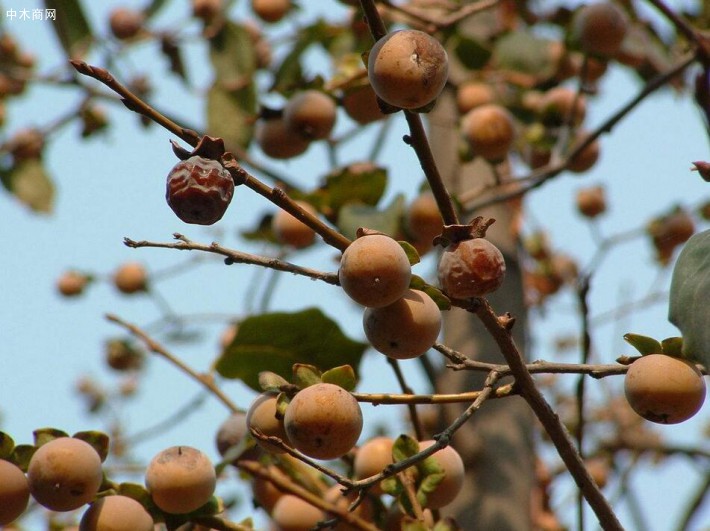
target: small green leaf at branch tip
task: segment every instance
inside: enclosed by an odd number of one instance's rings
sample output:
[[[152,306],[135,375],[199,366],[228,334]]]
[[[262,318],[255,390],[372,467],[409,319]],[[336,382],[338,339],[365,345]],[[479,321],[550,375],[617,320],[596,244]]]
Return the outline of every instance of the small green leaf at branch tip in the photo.
[[[41,428],[33,431],[34,445],[38,448],[44,444],[58,438],[69,437],[69,434],[61,430],[53,428],[47,427],[49,428]]]
[[[127,482],[125,482],[118,485],[117,494],[131,498],[139,502],[145,507],[149,509],[153,504],[151,496],[147,489],[142,484]]]
[[[290,384],[286,379],[275,373],[270,371],[263,371],[259,373],[259,385],[261,389],[265,392],[278,392],[282,386]]]
[[[99,431],[82,431],[74,434],[72,437],[85,441],[95,449],[100,457],[101,461],[104,462],[108,456],[110,440],[108,435]]]
[[[442,472],[427,474],[422,480],[417,491],[417,499],[421,505],[426,505],[428,495],[433,492],[444,479],[446,474]]]
[[[326,371],[322,374],[321,378],[322,382],[337,385],[349,392],[351,392],[357,387],[358,380],[354,370],[350,365],[343,365]]]
[[[53,207],[55,192],[54,184],[47,173],[41,160],[37,159],[31,159],[18,163],[7,172],[3,172],[1,179],[3,186],[21,202],[35,212],[47,214],[51,213]]]
[[[400,482],[396,476],[393,476],[386,478],[380,482],[380,486],[385,493],[395,497],[399,496],[400,493],[403,492],[403,487]]]
[[[420,261],[420,257],[415,247],[408,242],[404,241],[398,241],[399,245],[402,247],[406,254],[411,266],[418,264]]]
[[[417,275],[412,275],[410,282],[410,289],[422,291],[431,297],[441,311],[447,311],[451,309],[451,301],[441,290],[429,284],[422,278]]]
[[[282,419],[285,415],[286,409],[290,402],[289,396],[286,393],[282,392],[277,395],[276,410],[276,417]]]
[[[641,355],[645,355],[663,353],[662,344],[655,339],[647,336],[632,333],[628,333],[623,336],[623,339],[637,350]]]
[[[13,463],[20,468],[23,472],[27,472],[31,458],[37,449],[35,446],[27,444],[22,444],[14,447],[10,456],[9,461]]]
[[[14,440],[12,438],[9,434],[0,431],[0,459],[8,459],[12,452],[15,446]]]
[[[402,526],[401,527],[402,531],[430,531],[430,528],[423,522],[416,520],[409,516],[405,516],[402,522]]]
[[[683,343],[683,337],[669,337],[661,341],[662,353],[672,357],[681,358],[685,358],[685,357],[682,351]]]
[[[307,364],[297,363],[294,364],[292,369],[293,373],[293,383],[301,389],[317,384],[322,382],[321,377],[321,372],[317,367]]]
[[[73,59],[85,57],[88,54],[90,47],[94,40],[91,28],[82,8],[82,3],[78,0],[44,0],[44,6],[49,9],[54,9],[56,13],[56,18],[51,25],[68,57]]]
[[[399,462],[411,457],[419,452],[419,444],[415,439],[408,435],[402,433],[395,441],[392,448],[392,454],[393,462]]]

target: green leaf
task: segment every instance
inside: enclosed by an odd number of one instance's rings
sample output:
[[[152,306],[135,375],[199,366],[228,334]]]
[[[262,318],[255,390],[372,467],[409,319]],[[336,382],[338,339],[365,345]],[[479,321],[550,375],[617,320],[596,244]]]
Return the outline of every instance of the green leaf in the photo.
[[[552,40],[537,36],[528,31],[521,30],[509,33],[496,41],[493,53],[493,60],[500,69],[518,72],[535,76],[538,79],[547,79],[553,76],[557,69],[558,58],[555,54]]]
[[[293,383],[301,389],[321,383],[321,372],[317,367],[307,364],[297,363],[294,364],[292,369],[293,375]]]
[[[406,254],[409,261],[410,265],[415,265],[420,262],[420,257],[417,251],[414,246],[409,243],[405,241],[398,241],[399,245],[402,247]]]
[[[397,497],[403,491],[403,487],[398,479],[395,475],[390,477],[386,478],[379,483],[384,493]]]
[[[706,230],[691,237],[685,244],[675,264],[671,283],[669,311],[669,321],[679,328],[683,337],[683,344],[682,351],[685,357],[696,359],[710,368],[710,314],[708,301],[710,292],[710,230]]]
[[[263,371],[259,373],[258,378],[260,388],[265,392],[278,392],[283,385],[288,385],[289,383],[286,379],[277,374],[270,371]]]
[[[170,0],[152,0],[148,7],[144,11],[147,20],[151,18],[157,14],[162,8],[168,4]]]
[[[669,337],[661,341],[662,351],[666,355],[674,357],[679,358],[683,357],[682,351],[683,343],[683,337]]]
[[[412,275],[409,288],[422,291],[428,294],[437,305],[440,310],[447,311],[451,309],[451,303],[449,298],[439,289],[427,283],[424,279],[417,275]]]
[[[326,176],[324,184],[308,196],[307,200],[318,205],[320,210],[335,218],[342,207],[348,204],[360,204],[374,206],[379,202],[385,190],[387,183],[387,169],[367,163],[357,163],[338,169]]]
[[[435,490],[445,477],[445,473],[443,472],[429,474],[423,478],[417,491],[417,498],[420,504],[426,505],[427,501],[427,496]]]
[[[433,531],[460,531],[461,528],[452,517],[445,517],[437,522],[434,526]]]
[[[234,88],[253,83],[252,77],[256,67],[255,51],[253,42],[248,31],[245,26],[229,21],[220,30],[209,42],[209,55],[216,79],[222,85],[229,88]]]
[[[240,323],[236,337],[217,360],[216,369],[220,375],[227,378],[240,379],[254,390],[260,390],[258,376],[261,371],[270,371],[287,378],[291,376],[292,366],[296,363],[309,363],[325,370],[347,363],[356,369],[367,345],[350,339],[343,334],[337,323],[322,313],[321,309],[313,308],[293,313],[276,312],[249,317]]]
[[[40,429],[34,430],[33,434],[34,438],[34,443],[36,447],[39,447],[46,443],[58,438],[69,437],[69,434],[61,430],[53,428],[42,428]]]
[[[227,150],[234,149],[230,146],[246,148],[252,140],[254,128],[253,124],[256,113],[256,93],[254,84],[250,84],[236,90],[229,90],[223,87],[218,81],[208,90],[207,99],[207,125],[208,135],[223,138]]]
[[[624,340],[632,346],[640,353],[643,355],[662,353],[662,345],[656,339],[638,334],[628,333],[623,336]]]
[[[54,30],[59,40],[69,59],[82,59],[87,55],[93,40],[92,31],[88,20],[83,11],[80,0],[45,0],[44,3],[46,9],[54,9],[56,14],[56,20],[47,22]]]
[[[117,489],[117,494],[132,498],[140,503],[146,508],[150,508],[153,504],[150,494],[144,486],[136,483],[124,482],[119,485]]]
[[[348,391],[353,391],[357,385],[357,377],[353,368],[349,365],[343,365],[326,371],[322,374],[321,378],[322,382],[337,385]]]
[[[107,458],[109,451],[109,436],[106,434],[99,431],[82,431],[74,434],[72,437],[85,441],[93,447],[99,455],[102,462]]]
[[[462,64],[467,70],[477,70],[483,68],[488,62],[492,54],[491,50],[482,44],[477,40],[467,37],[458,36],[452,39],[454,43],[453,46],[454,55]]]
[[[10,456],[9,460],[20,468],[23,472],[27,472],[30,460],[32,456],[37,449],[34,445],[22,444],[14,447]]]
[[[19,163],[8,172],[2,175],[2,183],[8,191],[17,197],[17,199],[36,212],[48,213],[52,211],[54,195],[54,185],[45,170],[41,161],[37,159],[31,159]]]
[[[340,211],[338,217],[337,226],[345,236],[351,239],[355,239],[358,228],[365,227],[390,235],[395,235],[399,232],[401,221],[405,211],[405,197],[400,193],[384,210],[380,210],[371,206],[352,204],[345,205]]]
[[[398,462],[413,456],[419,452],[419,443],[413,438],[405,434],[401,434],[395,441],[392,448],[392,454],[393,462]]]
[[[0,432],[0,459],[7,459],[11,455],[15,445],[14,441],[11,436],[4,432]]]
[[[409,516],[405,516],[402,521],[401,528],[402,531],[429,531],[430,528],[423,522],[417,520]]]

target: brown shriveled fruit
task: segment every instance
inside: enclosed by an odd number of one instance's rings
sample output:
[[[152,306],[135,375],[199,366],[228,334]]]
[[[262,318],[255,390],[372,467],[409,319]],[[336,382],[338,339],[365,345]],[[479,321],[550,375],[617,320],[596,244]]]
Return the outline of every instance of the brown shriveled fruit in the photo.
[[[60,294],[66,297],[74,297],[82,294],[89,280],[87,276],[81,273],[74,271],[68,271],[61,275],[57,282],[57,289]]]
[[[425,191],[412,201],[407,211],[405,220],[408,233],[413,238],[412,242],[420,255],[425,253],[433,247],[433,239],[437,236],[441,234],[443,227],[443,220],[434,196],[431,192]]]
[[[392,450],[394,442],[391,437],[379,436],[369,440],[358,448],[356,452],[353,467],[355,479],[359,480],[364,479],[379,473],[387,466],[393,463]],[[379,483],[371,488],[371,492],[376,495],[382,494],[382,490]]]
[[[288,129],[310,140],[324,139],[329,136],[335,124],[337,108],[335,102],[331,97],[320,91],[311,89],[298,93],[291,98],[284,108],[283,120]]]
[[[171,514],[184,514],[194,511],[208,502],[214,493],[216,482],[216,475],[214,467],[207,456],[199,450],[188,446],[173,446],[162,451],[155,456],[148,465],[145,475],[145,483],[153,501],[161,510]]]
[[[315,231],[285,210],[280,209],[273,215],[271,227],[274,235],[279,242],[284,245],[289,245],[295,248],[299,249],[307,247],[314,243],[316,235]],[[314,216],[318,215],[315,208],[305,201],[296,201],[299,206]]]
[[[141,369],[145,360],[143,351],[136,347],[130,342],[123,339],[111,339],[106,342],[105,347],[105,359],[108,366],[113,369],[119,371],[133,371]]]
[[[543,94],[539,106],[539,118],[544,125],[551,127],[558,127],[568,123],[578,126],[583,122],[586,115],[586,97],[567,87],[554,87]]]
[[[440,259],[438,269],[438,278],[443,291],[450,297],[463,299],[483,296],[499,288],[503,281],[506,267],[503,255],[497,247],[487,240],[480,238],[475,238],[454,243],[448,246],[444,251]]]
[[[72,511],[93,500],[98,491],[103,479],[101,460],[95,449],[83,440],[67,437],[61,437],[52,440],[39,447],[29,462],[27,477],[32,497],[41,505],[53,511]]]
[[[576,203],[578,211],[584,216],[590,218],[594,218],[606,211],[606,201],[604,189],[601,185],[582,189],[577,192]]]
[[[273,23],[280,21],[287,13],[291,7],[291,0],[251,0],[251,6],[253,11],[260,19],[266,22]]]
[[[458,452],[452,446],[448,446],[431,455],[438,463],[445,473],[445,477],[433,491],[427,495],[427,500],[426,507],[432,509],[439,509],[449,504],[456,498],[463,487],[465,472],[463,461]],[[429,447],[436,442],[433,440],[419,442],[420,451]]]
[[[166,199],[168,204],[177,216],[185,223],[205,225],[212,225],[221,219],[226,211],[232,199],[234,192],[234,181],[230,174],[218,161],[208,159],[198,156],[194,156],[176,164],[168,174],[166,184]]]
[[[283,494],[276,503],[271,514],[272,519],[278,531],[309,531],[315,527],[320,521],[326,519],[326,514],[322,511],[314,506],[292,494]]]
[[[121,495],[110,495],[98,499],[90,505],[83,515],[79,527],[79,531],[154,531],[154,522],[151,516],[139,502],[129,497]]]
[[[31,128],[17,131],[10,139],[7,146],[8,150],[12,155],[15,162],[17,162],[39,158],[41,156],[45,141],[45,135],[39,129]]]
[[[409,359],[419,357],[432,347],[440,332],[442,320],[441,313],[435,302],[425,292],[409,289],[401,298],[387,306],[375,308],[367,308],[364,313],[363,320],[363,325],[366,336],[374,348],[393,359]]]
[[[417,109],[427,106],[435,100],[442,90],[448,78],[448,59],[446,51],[438,41],[428,34],[417,30],[400,30],[388,34],[377,41],[371,50],[368,59],[368,74],[371,86],[381,99],[392,106],[408,109]]]
[[[254,429],[261,431],[264,435],[276,437],[280,438],[284,443],[289,444],[289,440],[284,425],[284,420],[276,417],[277,411],[277,395],[270,393],[261,393],[252,403],[247,413],[246,423],[249,430]],[[275,445],[256,439],[257,444],[267,451],[274,453],[283,453],[284,450]]]
[[[282,118],[265,118],[257,121],[255,126],[254,137],[263,152],[268,156],[275,159],[289,159],[300,155],[306,151],[310,144],[308,139],[297,134],[287,128]]]
[[[702,374],[692,362],[662,354],[650,354],[637,359],[630,366],[626,374],[624,382],[625,395],[629,404],[636,413],[650,421],[663,424],[674,424],[682,422],[694,416],[702,407],[706,393],[706,387]]]
[[[496,97],[494,89],[487,83],[480,81],[468,81],[461,84],[458,88],[456,94],[456,101],[459,113],[463,115],[475,108],[483,105],[493,103]]]
[[[347,115],[359,124],[364,125],[382,119],[385,115],[381,110],[377,101],[377,97],[371,86],[368,84],[362,86],[354,87],[349,89],[343,94],[342,101],[342,105]]]
[[[30,494],[27,478],[20,468],[8,461],[0,459],[0,527],[12,522],[21,516],[27,507]]]
[[[612,2],[604,1],[587,5],[581,8],[574,17],[572,29],[574,39],[578,42],[582,50],[588,54],[604,56],[613,56],[618,52],[629,26],[628,19],[624,11]]]
[[[121,292],[125,294],[133,294],[139,292],[146,291],[148,280],[147,272],[145,268],[142,264],[135,262],[127,262],[119,267],[114,274],[113,281],[116,288]]]
[[[652,220],[647,227],[647,232],[651,236],[653,245],[656,250],[658,259],[662,264],[666,264],[672,256],[675,249],[689,239],[695,233],[695,224],[692,218],[688,212],[681,208],[677,208],[669,214]]]
[[[374,307],[385,306],[392,303],[401,297],[408,288],[411,277],[411,267],[406,253],[397,241],[387,236],[378,234],[359,237],[347,247],[342,256],[338,275],[341,286],[349,297],[363,306]]]
[[[461,129],[463,136],[470,146],[473,153],[489,161],[496,162],[504,159],[510,150],[515,139],[515,128],[512,115],[503,107],[497,104],[491,103],[474,108],[463,117],[461,123]]]
[[[284,425],[289,439],[294,447],[310,457],[317,459],[336,459],[346,454],[352,449],[360,435],[363,423],[362,413],[359,404],[349,392],[337,385],[326,383],[320,383],[305,388],[298,392],[287,406],[284,418]]]
[[[120,7],[113,10],[109,16],[109,22],[110,30],[116,38],[121,40],[133,38],[139,33],[143,26],[144,22],[144,15],[142,12],[128,8]]]

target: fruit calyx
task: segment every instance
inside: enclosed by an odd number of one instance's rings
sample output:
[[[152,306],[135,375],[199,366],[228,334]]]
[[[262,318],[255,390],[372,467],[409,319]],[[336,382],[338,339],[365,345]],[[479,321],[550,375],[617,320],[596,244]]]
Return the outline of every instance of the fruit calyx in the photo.
[[[211,137],[206,135],[201,137],[198,143],[191,152],[182,147],[173,140],[170,140],[173,151],[180,160],[186,160],[194,156],[200,156],[200,157],[220,162],[226,151],[223,139],[218,137]]]
[[[433,241],[434,245],[440,245],[445,248],[455,243],[476,238],[484,238],[488,229],[495,221],[495,219],[478,216],[472,220],[469,224],[463,225],[458,224],[448,225],[444,225],[441,235],[437,236]]]

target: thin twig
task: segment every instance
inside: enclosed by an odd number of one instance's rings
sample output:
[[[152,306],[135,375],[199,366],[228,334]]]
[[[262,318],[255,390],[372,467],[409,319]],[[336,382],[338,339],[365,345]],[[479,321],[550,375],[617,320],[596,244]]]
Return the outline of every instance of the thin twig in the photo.
[[[414,396],[413,388],[412,390],[407,383],[404,375],[399,364],[398,360],[387,357],[387,361],[392,368],[402,391],[406,395]],[[423,431],[415,403],[408,403],[407,405],[409,412],[411,421],[414,431],[417,440],[423,440]]]

